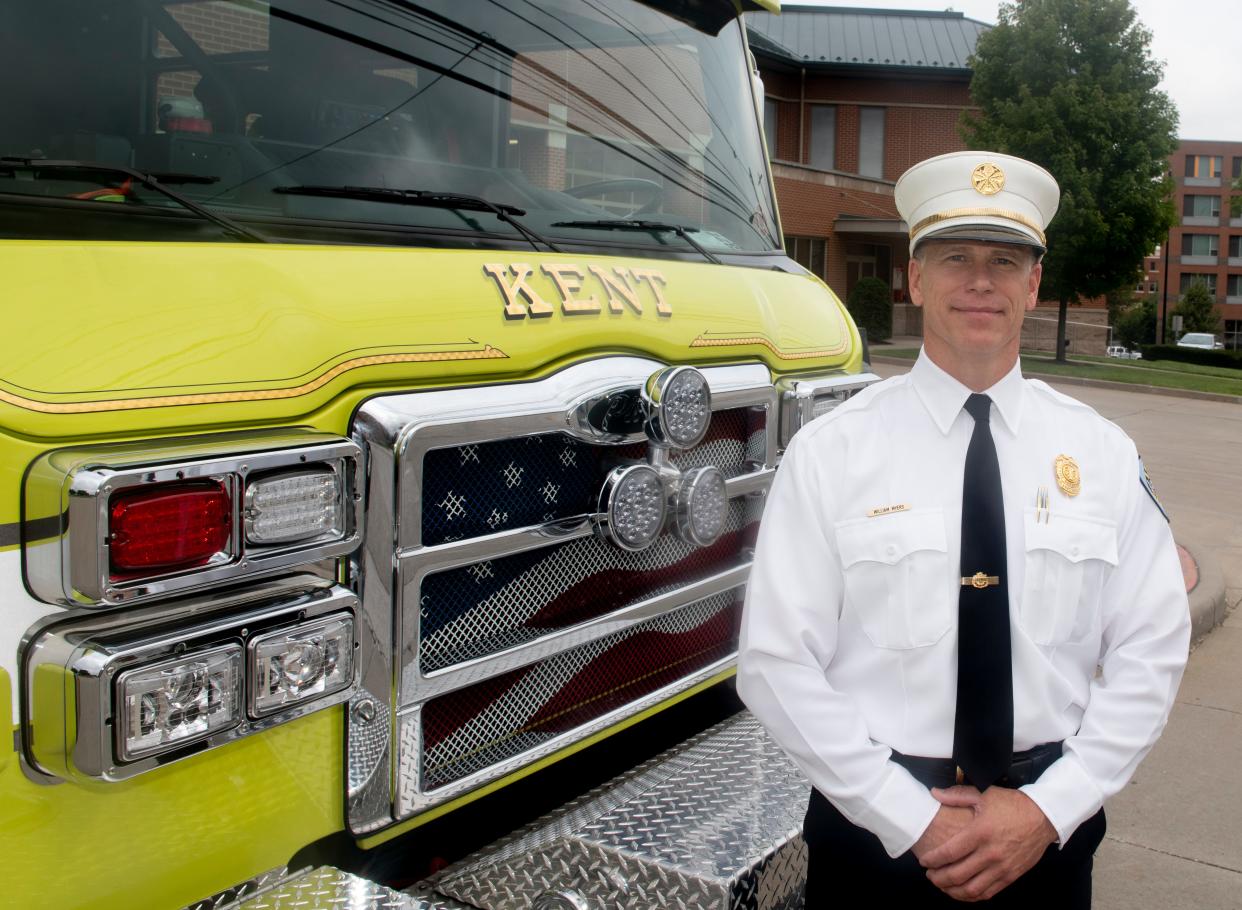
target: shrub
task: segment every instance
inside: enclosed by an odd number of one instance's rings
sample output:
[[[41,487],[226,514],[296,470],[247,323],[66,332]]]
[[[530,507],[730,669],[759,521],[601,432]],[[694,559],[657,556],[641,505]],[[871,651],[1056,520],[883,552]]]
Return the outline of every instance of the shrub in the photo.
[[[1144,360],[1170,360],[1212,366],[1228,367],[1242,370],[1242,351],[1230,350],[1212,350],[1178,347],[1174,345],[1152,345],[1141,345],[1141,352]]]
[[[859,280],[848,296],[847,308],[858,326],[866,329],[868,340],[872,342],[889,340],[892,334],[892,313],[891,292],[889,288],[882,280],[872,277],[867,277]]]

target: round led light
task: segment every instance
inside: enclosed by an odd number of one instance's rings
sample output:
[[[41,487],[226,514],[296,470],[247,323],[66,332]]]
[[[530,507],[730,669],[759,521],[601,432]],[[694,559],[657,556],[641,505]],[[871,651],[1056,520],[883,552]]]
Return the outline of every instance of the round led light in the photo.
[[[600,512],[604,514],[601,529],[605,536],[622,549],[636,551],[648,547],[658,536],[664,523],[666,512],[665,491],[658,472],[647,464],[616,468],[605,482],[600,499]]]
[[[645,429],[650,439],[657,444],[688,448],[698,444],[707,432],[711,417],[711,397],[708,382],[700,371],[692,367],[680,366],[665,369],[652,375],[644,387],[642,397],[646,414]]]
[[[700,546],[709,546],[717,541],[723,532],[728,513],[728,500],[724,475],[717,467],[706,466],[690,471],[684,475],[678,492],[676,514],[676,527],[678,535],[687,542]]]

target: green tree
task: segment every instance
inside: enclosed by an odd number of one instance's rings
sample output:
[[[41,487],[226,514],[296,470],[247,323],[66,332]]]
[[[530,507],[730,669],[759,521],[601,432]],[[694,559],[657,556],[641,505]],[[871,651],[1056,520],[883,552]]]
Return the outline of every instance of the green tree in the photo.
[[[1108,315],[1108,323],[1115,326],[1121,315],[1136,301],[1134,290],[1142,276],[1142,272],[1136,271],[1134,275],[1124,283],[1107,292],[1105,298]]]
[[[880,278],[866,277],[859,280],[849,294],[846,305],[857,325],[866,329],[869,341],[887,341],[892,335],[892,301],[890,289]]]
[[[1144,344],[1153,344],[1156,340],[1156,328],[1157,322],[1156,303],[1154,299],[1138,301],[1122,312],[1114,323],[1114,336],[1118,343],[1132,349]]]
[[[1202,281],[1198,280],[1192,282],[1172,312],[1183,317],[1183,332],[1217,332],[1219,325],[1219,317],[1216,311],[1214,297]]]
[[[970,91],[979,111],[962,116],[962,136],[971,147],[1015,154],[1046,167],[1061,187],[1060,209],[1047,230],[1049,251],[1044,261],[1041,297],[1059,301],[1058,358],[1063,360],[1067,309],[1069,302],[1101,295],[1129,280],[1150,250],[1165,239],[1174,219],[1167,159],[1176,147],[1177,113],[1166,94],[1157,89],[1163,67],[1150,57],[1150,32],[1140,25],[1129,0],[1019,0],[1000,4],[999,25],[979,36]]]

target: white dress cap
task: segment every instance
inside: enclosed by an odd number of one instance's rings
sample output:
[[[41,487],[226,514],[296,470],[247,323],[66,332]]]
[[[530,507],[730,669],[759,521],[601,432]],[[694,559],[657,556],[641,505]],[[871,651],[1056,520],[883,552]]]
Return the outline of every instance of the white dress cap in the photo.
[[[1046,250],[1045,227],[1059,208],[1059,187],[1051,174],[1040,166],[1017,157],[986,151],[961,151],[933,157],[912,166],[898,180],[895,187],[895,205],[909,228],[911,255],[920,242],[933,237],[1016,243]]]

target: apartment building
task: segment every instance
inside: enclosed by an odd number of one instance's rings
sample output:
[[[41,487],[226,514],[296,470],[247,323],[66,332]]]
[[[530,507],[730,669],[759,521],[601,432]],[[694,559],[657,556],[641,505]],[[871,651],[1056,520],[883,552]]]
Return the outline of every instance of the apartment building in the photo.
[[[1175,206],[1178,218],[1158,259],[1159,306],[1162,312],[1172,309],[1193,282],[1202,281],[1215,298],[1222,321],[1223,337],[1226,348],[1242,349],[1242,218],[1231,215],[1231,200],[1242,195],[1233,185],[1242,177],[1242,142],[1183,140],[1170,159],[1170,168],[1175,184]]]

